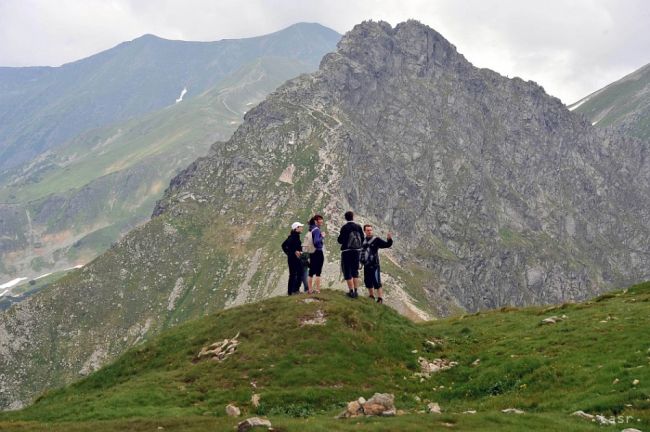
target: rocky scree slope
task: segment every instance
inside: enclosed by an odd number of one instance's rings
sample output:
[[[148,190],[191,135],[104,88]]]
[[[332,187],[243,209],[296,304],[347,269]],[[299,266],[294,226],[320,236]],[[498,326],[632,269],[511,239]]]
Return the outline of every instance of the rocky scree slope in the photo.
[[[2,405],[16,407],[43,388],[67,382],[113,358],[127,348],[166,327],[210,311],[285,292],[286,263],[278,248],[292,220],[304,220],[317,210],[327,216],[327,250],[335,251],[336,228],[342,223],[342,212],[352,207],[363,221],[394,232],[397,242],[384,261],[389,302],[399,293],[413,304],[439,314],[516,304],[549,303],[580,299],[626,281],[648,278],[650,174],[647,143],[595,129],[534,83],[505,78],[489,70],[475,68],[438,33],[412,20],[392,28],[386,23],[364,22],[342,38],[337,52],[324,57],[318,72],[288,82],[246,115],[244,123],[225,144],[214,146],[210,155],[196,161],[174,179],[148,224],[135,230],[94,262],[0,316],[0,332]],[[329,279],[336,280],[336,261]]]

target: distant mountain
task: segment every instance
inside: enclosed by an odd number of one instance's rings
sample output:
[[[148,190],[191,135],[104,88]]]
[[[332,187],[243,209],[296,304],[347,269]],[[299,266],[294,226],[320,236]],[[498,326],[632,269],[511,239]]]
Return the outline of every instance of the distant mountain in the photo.
[[[261,57],[284,57],[303,62],[307,71],[315,68],[323,54],[331,50],[340,37],[338,33],[317,24],[301,23],[269,35],[252,38],[211,42],[192,42],[167,40],[151,35],[146,35],[85,59],[57,67],[0,68],[0,172],[29,161],[45,151],[56,148],[81,132],[119,122],[172,105],[185,89],[184,98],[190,99],[217,85],[220,81],[247,64]]]
[[[616,126],[620,128],[625,132],[646,140],[650,140],[650,63],[634,72],[569,106],[569,109],[584,115],[595,125],[599,127]]]
[[[228,141],[214,145],[208,155],[198,159],[175,177],[155,209],[153,220],[135,229],[92,262],[0,314],[0,388],[0,405],[16,407],[43,389],[69,382],[113,359],[142,340],[165,329],[210,312],[286,292],[287,262],[279,247],[294,220],[303,221],[316,212],[326,215],[326,287],[341,287],[336,237],[346,209],[354,210],[360,223],[372,223],[380,235],[392,230],[396,243],[381,256],[387,303],[409,316],[422,317],[511,306],[570,302],[637,281],[650,279],[650,159],[648,143],[615,131],[597,129],[535,83],[506,78],[490,70],[473,67],[441,34],[413,20],[393,26],[383,22],[363,22],[342,38],[336,52],[325,55],[317,72],[291,79],[245,115],[244,121]],[[360,325],[354,315],[348,315],[350,326]]]
[[[181,58],[197,63],[183,72],[192,74],[192,81],[205,86],[217,82],[201,94],[195,84],[181,97],[180,92],[167,101],[164,108],[107,126],[83,131],[61,144],[34,157],[28,162],[3,171],[0,177],[0,284],[18,277],[32,278],[48,272],[87,263],[130,229],[146,220],[172,177],[199,156],[204,156],[213,142],[226,140],[240,123],[245,113],[285,80],[317,68],[322,55],[334,49],[338,35],[318,25],[302,24],[266,37],[222,43],[196,43],[174,42],[148,37],[115,48],[116,52],[101,53],[99,57],[120,57],[123,61],[110,63],[116,78],[114,86],[131,84],[127,74],[140,70],[151,84],[161,77],[171,79],[162,63],[145,72],[126,61],[129,55],[135,55],[135,60],[142,59],[142,54],[131,51],[148,40],[157,48],[146,54],[161,61],[166,56],[175,61]],[[229,68],[236,64],[241,65],[227,74],[212,72],[210,64],[215,62],[224,67],[219,56],[236,49],[239,64],[228,56]],[[133,102],[166,98],[147,85],[141,89],[134,88],[129,100]],[[32,126],[37,129],[48,128],[50,121],[34,117]],[[84,95],[71,86],[67,99],[77,100]],[[85,114],[73,109],[65,114],[76,118],[80,124]],[[118,116],[126,115],[121,101],[112,106]],[[105,70],[108,63],[95,61]],[[119,69],[121,64],[128,65],[126,72]],[[82,82],[91,79],[83,74]],[[199,62],[205,63],[205,69],[201,69]]]

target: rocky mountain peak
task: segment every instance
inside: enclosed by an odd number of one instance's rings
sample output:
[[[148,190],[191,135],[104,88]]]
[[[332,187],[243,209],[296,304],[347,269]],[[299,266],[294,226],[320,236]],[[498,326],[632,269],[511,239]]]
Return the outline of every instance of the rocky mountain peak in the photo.
[[[338,45],[338,52],[325,57],[322,68],[327,69],[331,67],[330,63],[336,64],[344,59],[363,70],[378,77],[406,75],[416,77],[431,76],[436,68],[452,68],[468,64],[463,56],[459,54],[454,46],[435,30],[415,20],[409,20],[392,27],[386,22],[365,21],[357,25],[341,39]]]

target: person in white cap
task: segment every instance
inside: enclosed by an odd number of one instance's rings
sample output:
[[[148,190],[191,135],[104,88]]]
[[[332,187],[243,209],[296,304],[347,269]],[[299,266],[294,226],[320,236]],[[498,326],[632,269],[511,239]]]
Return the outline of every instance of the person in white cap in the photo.
[[[300,234],[302,231],[304,225],[299,222],[294,222],[291,226],[291,231],[288,237],[282,244],[282,249],[287,256],[289,270],[288,289],[288,295],[298,294],[302,282],[303,266],[300,259],[302,251],[302,243],[300,238]]]

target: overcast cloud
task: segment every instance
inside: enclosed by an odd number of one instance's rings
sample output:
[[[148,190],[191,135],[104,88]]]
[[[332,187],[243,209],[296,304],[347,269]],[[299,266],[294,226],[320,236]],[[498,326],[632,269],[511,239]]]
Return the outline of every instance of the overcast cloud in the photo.
[[[548,0],[544,1],[504,0],[362,0],[291,0],[103,0],[0,0],[0,66],[58,65],[85,57],[148,33],[171,39],[212,41],[227,38],[250,37],[275,31],[297,22],[318,22],[343,34],[364,19],[382,19],[394,25],[409,18],[417,19],[439,31],[469,60],[477,66],[490,68],[510,77],[517,76],[538,82],[551,94],[571,103],[650,62],[650,0]]]

